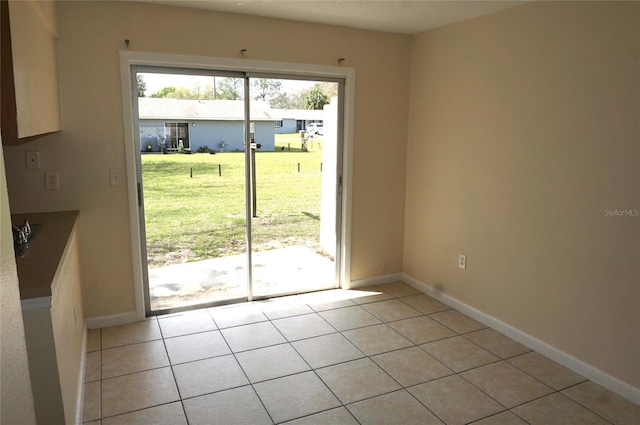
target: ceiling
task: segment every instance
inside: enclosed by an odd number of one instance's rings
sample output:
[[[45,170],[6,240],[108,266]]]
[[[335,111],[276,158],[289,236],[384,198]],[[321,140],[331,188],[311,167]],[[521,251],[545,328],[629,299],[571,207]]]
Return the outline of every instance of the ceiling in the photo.
[[[345,0],[341,1],[331,0],[137,0],[142,2],[260,16],[313,23],[327,24],[362,29],[405,34],[414,34],[453,23],[484,15],[522,4],[525,0],[497,1],[482,1],[453,0],[443,1],[421,0]]]

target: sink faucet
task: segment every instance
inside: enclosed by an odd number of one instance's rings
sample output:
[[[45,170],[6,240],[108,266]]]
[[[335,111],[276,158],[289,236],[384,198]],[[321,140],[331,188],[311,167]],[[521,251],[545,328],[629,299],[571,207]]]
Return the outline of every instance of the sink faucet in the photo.
[[[19,244],[25,244],[29,242],[29,239],[32,233],[32,230],[30,225],[28,219],[26,219],[24,225],[20,226],[13,226],[14,243]]]

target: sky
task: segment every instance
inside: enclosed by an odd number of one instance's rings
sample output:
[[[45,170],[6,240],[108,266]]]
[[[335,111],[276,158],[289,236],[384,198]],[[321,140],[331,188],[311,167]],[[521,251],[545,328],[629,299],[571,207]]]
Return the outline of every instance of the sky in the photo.
[[[193,88],[198,84],[203,88],[209,85],[213,85],[213,77],[209,76],[174,75],[164,74],[142,74],[147,87],[145,94],[149,96],[162,88],[171,86],[176,87],[182,87]],[[280,80],[284,91],[289,93],[312,87],[316,81],[288,80]],[[222,77],[215,77],[218,79]]]

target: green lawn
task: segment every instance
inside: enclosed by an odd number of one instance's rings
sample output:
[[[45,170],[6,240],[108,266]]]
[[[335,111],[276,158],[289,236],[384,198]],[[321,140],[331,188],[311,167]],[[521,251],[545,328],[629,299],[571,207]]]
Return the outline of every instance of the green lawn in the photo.
[[[159,266],[181,261],[185,258],[192,261],[243,253],[246,249],[245,225],[244,152],[208,154],[144,154],[141,159],[142,166],[148,258],[149,266]],[[295,245],[303,245],[319,251],[321,174],[320,169],[322,159],[321,140],[316,139],[310,152],[302,152],[298,135],[276,135],[276,152],[257,152],[256,157],[257,183],[257,217],[251,221],[254,250],[264,250]],[[219,164],[223,175],[217,175]]]

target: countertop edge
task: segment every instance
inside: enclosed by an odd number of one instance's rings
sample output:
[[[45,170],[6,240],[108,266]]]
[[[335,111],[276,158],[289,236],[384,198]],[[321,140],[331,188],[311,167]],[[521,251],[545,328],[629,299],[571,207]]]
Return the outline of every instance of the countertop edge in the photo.
[[[11,218],[13,225],[23,224],[26,218],[33,224],[40,223],[45,224],[24,257],[16,258],[21,301],[34,300],[28,304],[38,304],[35,300],[51,298],[53,291],[52,285],[70,241],[77,225],[79,214],[78,210],[56,212],[17,214],[13,214]]]

